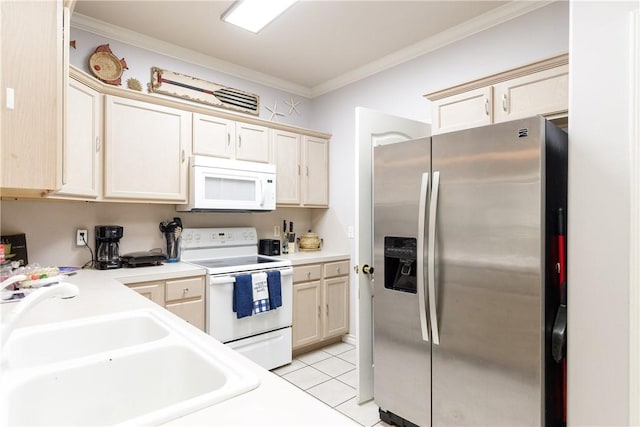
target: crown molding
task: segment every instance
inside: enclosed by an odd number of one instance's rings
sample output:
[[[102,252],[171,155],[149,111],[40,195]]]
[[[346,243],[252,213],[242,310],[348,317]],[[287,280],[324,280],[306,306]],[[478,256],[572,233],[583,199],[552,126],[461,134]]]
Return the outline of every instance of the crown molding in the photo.
[[[514,1],[492,10],[456,26],[450,28],[433,36],[370,63],[312,88],[311,93],[312,98],[322,95],[373,75],[414,59],[450,44],[538,9],[553,3],[558,0],[546,0],[544,1]]]
[[[234,76],[243,79],[307,98],[311,98],[311,92],[309,88],[222,60],[182,47],[147,36],[76,12],[72,17],[71,27],[151,51],[180,60]]]
[[[281,79],[166,42],[161,41],[78,13],[73,13],[71,26],[75,28],[168,56],[263,85],[308,98],[313,98],[335,90],[406,62],[487,29],[553,3],[559,0],[543,0],[541,1],[513,1],[412,45],[314,87],[310,88]]]

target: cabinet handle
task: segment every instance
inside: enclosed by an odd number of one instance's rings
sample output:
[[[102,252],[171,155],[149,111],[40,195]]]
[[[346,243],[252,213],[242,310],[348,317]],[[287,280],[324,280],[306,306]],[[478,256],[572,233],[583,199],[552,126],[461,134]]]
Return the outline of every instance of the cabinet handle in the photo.
[[[228,144],[226,145],[230,146],[230,141],[231,143],[230,138],[230,133],[227,134]]]
[[[507,95],[503,93],[502,102],[503,111],[507,112]]]
[[[242,140],[241,135],[239,135],[238,140],[238,148],[241,148]]]
[[[297,168],[298,168],[298,174],[300,177],[301,172],[301,168],[299,164]]]
[[[489,115],[489,102],[488,98],[485,98],[485,106],[484,104],[485,110],[485,114],[488,115]]]
[[[181,152],[181,158],[183,160],[181,160],[183,164],[185,161],[185,157],[186,157],[184,148]]]
[[[190,289],[187,287],[183,289],[183,294],[185,294],[185,295],[189,293]]]
[[[322,317],[321,316],[321,308],[318,304],[318,318]]]
[[[96,136],[96,140],[95,138],[96,144],[96,153],[99,153],[101,149],[101,141],[99,136]]]
[[[329,316],[329,306],[330,305],[326,304],[326,315]]]
[[[310,167],[306,166],[306,175],[308,178],[309,174],[309,168]]]

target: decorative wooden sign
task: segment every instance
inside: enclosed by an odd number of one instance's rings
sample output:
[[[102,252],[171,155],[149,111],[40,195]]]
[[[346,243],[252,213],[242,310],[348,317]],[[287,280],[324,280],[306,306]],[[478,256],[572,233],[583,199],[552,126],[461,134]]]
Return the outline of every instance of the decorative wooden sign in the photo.
[[[259,97],[258,95],[221,85],[186,75],[162,69],[156,67],[152,67],[152,71],[151,82],[148,91],[181,98],[196,102],[251,114],[255,115],[259,115]]]

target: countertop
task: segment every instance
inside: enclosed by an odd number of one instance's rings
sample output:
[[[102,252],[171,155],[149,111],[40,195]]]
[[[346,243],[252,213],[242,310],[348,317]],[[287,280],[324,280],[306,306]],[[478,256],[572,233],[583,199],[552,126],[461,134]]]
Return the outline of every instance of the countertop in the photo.
[[[245,369],[252,371],[259,377],[260,384],[256,389],[169,422],[168,425],[278,426],[359,426],[355,422],[289,383],[227,347],[212,337],[190,325],[178,317],[122,284],[154,280],[160,280],[204,274],[203,270],[187,263],[175,263],[159,266],[101,271],[95,270],[82,270],[66,280],[79,286],[80,294],[76,297],[68,300],[52,299],[43,301],[26,314],[20,326],[27,326],[131,310],[144,309],[159,310],[166,319],[168,315],[176,327],[192,334],[196,331],[202,344],[214,347],[216,351],[234,359]],[[8,303],[1,306],[2,315],[6,315],[17,303]]]
[[[350,255],[346,253],[327,251],[320,250],[318,251],[300,251],[284,255],[285,254],[277,256],[279,258],[290,260],[294,266],[313,263],[319,263],[343,260],[350,260]]]

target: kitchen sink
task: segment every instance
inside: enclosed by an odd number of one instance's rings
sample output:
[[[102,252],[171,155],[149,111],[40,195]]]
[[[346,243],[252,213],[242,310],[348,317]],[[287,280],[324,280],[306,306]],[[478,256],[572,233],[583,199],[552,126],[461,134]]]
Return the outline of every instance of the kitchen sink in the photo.
[[[161,339],[169,335],[169,329],[150,312],[142,310],[56,323],[49,325],[19,328],[14,331],[3,352],[5,367],[14,368],[29,367],[81,357],[101,352],[145,343]]]
[[[197,348],[174,343],[155,343],[149,345],[122,350],[111,354],[104,353],[94,360],[85,360],[81,364],[35,373],[3,389],[7,425],[111,425],[116,424],[145,425],[162,423],[253,389],[258,383],[257,377],[243,372]]]
[[[0,383],[0,425],[157,425],[220,402],[251,390],[260,384],[257,376],[195,329],[185,328],[163,319],[167,314],[148,311],[136,311],[119,314],[78,320],[49,325],[16,329],[8,343]]]

